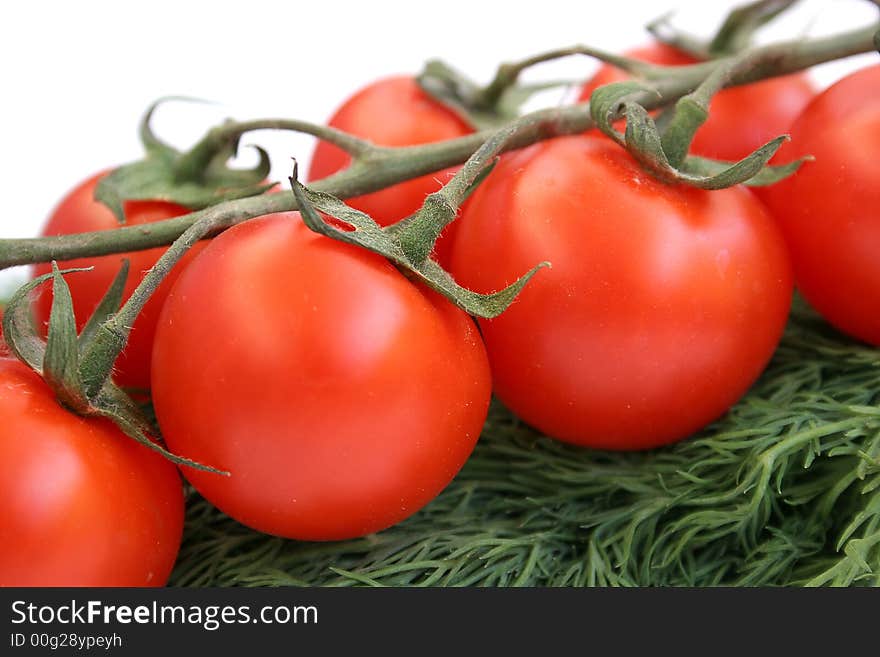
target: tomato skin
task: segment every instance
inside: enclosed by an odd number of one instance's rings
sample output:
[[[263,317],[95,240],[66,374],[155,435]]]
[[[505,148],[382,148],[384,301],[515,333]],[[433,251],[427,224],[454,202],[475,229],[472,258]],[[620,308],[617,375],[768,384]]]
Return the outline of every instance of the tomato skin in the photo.
[[[295,212],[268,216],[240,224],[217,237],[178,280],[165,305],[157,331],[153,362],[153,400],[163,435],[171,449],[232,473],[228,478],[183,468],[185,475],[204,497],[240,522],[261,531],[296,539],[331,540],[365,535],[396,523],[428,503],[454,477],[473,449],[486,416],[491,389],[486,353],[472,320],[440,296],[413,285],[383,258],[310,232]]]
[[[641,169],[627,153],[602,135],[560,137],[503,156],[495,169],[475,193],[461,224],[453,255],[453,275],[460,284],[482,292],[501,288],[538,262],[548,260],[553,267],[538,273],[508,310],[495,319],[480,322],[491,364],[496,394],[521,418],[553,437],[583,446],[620,450],[648,449],[682,439],[724,413],[756,379],[774,351],[786,322],[792,291],[791,273],[782,238],[757,199],[741,187],[714,192],[662,184]]]
[[[135,442],[106,420],[80,418],[59,405],[48,386],[39,377],[16,359],[0,359],[0,486],[0,586],[164,586],[171,572],[181,541],[184,506],[182,485],[175,465]]]
[[[792,256],[797,286],[814,308],[841,331],[871,344],[880,345],[880,166],[876,163],[880,149],[880,64],[857,71],[842,79],[818,96],[792,126],[792,140],[782,148],[779,155],[787,161],[806,155],[815,156],[815,161],[804,163],[796,174],[766,189],[763,197],[782,228]]]
[[[690,150],[694,154],[721,160],[737,161],[778,136],[788,133],[790,126],[816,93],[806,74],[792,74],[722,90],[711,101],[708,119],[695,134]],[[696,59],[666,44],[654,43],[629,51],[627,56],[655,64],[678,66],[696,63]],[[620,69],[606,64],[602,66],[594,77],[586,84],[579,97],[579,101],[586,101],[598,86],[627,79],[628,75]],[[773,162],[781,161],[774,157]]]
[[[329,121],[329,125],[384,146],[409,146],[461,137],[474,131],[453,112],[426,94],[411,76],[395,76],[378,80],[357,92],[342,104]],[[348,204],[368,214],[381,225],[388,226],[419,210],[427,195],[436,191],[453,176],[459,167],[454,167],[400,183],[379,191],[345,200]],[[312,181],[322,179],[350,165],[351,157],[341,149],[322,140],[315,149],[307,178]],[[436,256],[442,263],[448,255],[451,245],[451,234],[444,234],[436,245]]]
[[[84,326],[106,292],[119,270],[123,259],[129,259],[130,267],[123,298],[128,298],[150,268],[157,262],[167,247],[160,247],[141,251],[59,262],[59,268],[94,267],[93,271],[76,273],[65,277],[72,295],[79,331]],[[193,259],[204,245],[198,244],[188,252],[157,289],[135,322],[125,349],[115,363],[114,380],[122,386],[144,389],[149,387],[150,376],[149,369],[155,327],[161,307],[179,272]],[[53,211],[42,231],[41,235],[48,236],[117,229],[120,225],[108,208],[94,199],[94,190],[104,171],[86,180],[70,192]],[[126,224],[143,225],[190,213],[187,208],[171,203],[159,201],[130,201],[125,203]],[[47,284],[35,301],[34,310],[38,323],[44,326],[48,322],[52,301],[51,286]],[[41,264],[34,267],[34,276],[51,272],[51,264]]]

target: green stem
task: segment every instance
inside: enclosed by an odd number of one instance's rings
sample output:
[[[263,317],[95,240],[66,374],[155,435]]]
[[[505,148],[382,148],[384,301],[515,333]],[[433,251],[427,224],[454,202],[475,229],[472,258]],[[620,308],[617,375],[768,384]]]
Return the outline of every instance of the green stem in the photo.
[[[182,180],[198,180],[214,157],[230,144],[236,144],[242,135],[259,130],[274,130],[293,131],[312,135],[337,146],[354,157],[361,156],[376,148],[371,142],[329,126],[321,125],[299,120],[278,118],[279,119],[261,119],[242,122],[228,122],[214,128],[207,133],[204,138],[178,160],[175,166],[176,175]]]
[[[517,134],[517,130],[527,130],[527,124],[513,123],[493,133],[441,189],[428,196],[421,211],[400,222],[394,227],[403,250],[409,260],[415,263],[422,263],[428,258],[438,237],[445,227],[454,220],[461,205],[472,190],[475,183],[489,173],[497,157]]]
[[[747,71],[752,64],[754,57],[754,53],[747,52],[742,55],[729,57],[718,64],[706,77],[693,92],[684,96],[677,101],[675,112],[662,136],[662,146],[669,163],[676,168],[680,167],[687,156],[690,145],[698,129],[708,118],[709,106],[714,95],[728,84],[732,77],[739,71]]]
[[[210,236],[235,223],[265,214],[298,209],[292,194],[270,194],[225,202],[178,218],[146,225],[124,226],[114,230],[52,237],[0,240],[0,269],[20,265],[141,250],[169,244],[197,221],[207,220],[210,229],[204,236]],[[484,131],[448,141],[398,148],[372,147],[355,159],[350,167],[313,185],[314,189],[347,199],[465,162],[495,131]],[[788,74],[825,62],[874,50],[874,36],[878,29],[876,25],[829,37],[774,44],[755,49],[750,57],[754,66],[746,71],[738,70],[728,81],[728,85],[744,84],[768,77]],[[593,127],[588,103],[541,110],[516,119],[517,135],[506,146],[507,151],[560,135],[580,133]],[[665,74],[651,81],[658,94],[646,93],[634,100],[651,109],[671,103],[693,90],[717,67],[729,61],[728,57],[683,67],[661,68]]]
[[[772,20],[795,4],[799,0],[758,0],[735,9],[729,14],[708,46],[709,52],[715,55],[736,53],[748,47],[754,34],[758,29]]]
[[[487,108],[493,108],[507,89],[515,85],[521,73],[525,70],[536,65],[575,55],[586,55],[611,64],[633,75],[643,76],[656,67],[648,63],[585,45],[575,45],[570,47],[556,49],[535,55],[516,62],[505,63],[501,65],[492,81],[480,91],[475,100],[480,107]]]
[[[671,23],[673,12],[668,12],[646,24],[645,29],[653,36],[655,40],[691,55],[698,60],[706,60],[710,58],[708,43],[704,40],[673,27]]]
[[[101,324],[87,350],[82,356],[83,367],[89,372],[88,379],[92,394],[100,389],[109,378],[115,362],[125,346],[134,322],[152,295],[172,269],[195,244],[205,237],[219,232],[241,221],[241,215],[228,209],[212,212],[217,206],[205,210],[202,217],[188,227],[148,271],[119,311]]]

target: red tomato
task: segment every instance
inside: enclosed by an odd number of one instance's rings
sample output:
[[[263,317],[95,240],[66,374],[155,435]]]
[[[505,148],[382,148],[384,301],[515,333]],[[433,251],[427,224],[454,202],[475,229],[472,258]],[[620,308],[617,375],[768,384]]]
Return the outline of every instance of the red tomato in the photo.
[[[359,91],[345,102],[330,119],[329,125],[384,146],[408,146],[451,139],[471,133],[472,129],[453,112],[426,94],[411,76],[397,76],[380,80]],[[396,222],[419,210],[427,195],[436,191],[451,178],[458,166],[446,170],[430,174],[369,194],[346,200],[348,204],[368,214],[383,227]],[[311,162],[308,179],[313,180],[324,178],[348,166],[352,160],[349,155],[334,145],[323,141],[318,144]],[[452,234],[446,231],[437,244],[435,254],[441,262],[448,256]]]
[[[59,268],[94,266],[94,271],[77,273],[66,277],[72,296],[79,329],[83,327],[117,274],[124,258],[130,260],[130,271],[125,288],[125,299],[129,296],[148,270],[157,262],[166,249],[162,247],[142,251],[60,262]],[[149,366],[155,327],[162,304],[178,274],[203,246],[197,244],[171,272],[152,296],[134,324],[125,350],[117,360],[113,379],[120,385],[136,388],[148,389],[150,378]],[[93,198],[95,187],[103,174],[98,174],[84,182],[69,193],[54,210],[42,232],[46,236],[115,229],[120,225],[110,210]],[[125,203],[126,223],[132,225],[142,225],[167,219],[191,212],[186,208],[172,203],[156,201],[131,201]],[[37,321],[43,324],[48,322],[52,301],[51,285],[46,285],[36,301],[35,310]],[[34,268],[35,276],[51,272],[51,265],[41,264]]]
[[[809,302],[830,322],[845,333],[875,345],[880,345],[880,167],[877,157],[880,152],[880,69],[880,65],[857,71],[833,85],[812,102],[792,127],[792,139],[779,153],[786,161],[811,153],[816,161],[805,163],[795,175],[768,188],[763,196],[783,229],[792,257],[797,285]]]
[[[539,273],[504,314],[481,324],[498,396],[520,417],[549,435],[584,446],[625,450],[650,448],[682,439],[724,413],[753,383],[774,351],[786,322],[792,291],[791,273],[781,236],[758,200],[741,187],[714,192],[663,184],[642,170],[626,152],[604,136],[594,134],[553,139],[503,156],[495,169],[474,194],[462,222],[453,255],[453,275],[463,285],[481,292],[500,289],[539,261],[550,260],[552,268]]]
[[[691,153],[717,159],[733,161],[740,160],[762,145],[787,132],[794,120],[816,93],[806,74],[794,74],[765,80],[748,85],[735,87],[721,91],[711,101],[708,121],[697,131],[691,146]],[[666,44],[654,43],[627,53],[630,57],[656,64],[675,66],[696,63],[696,59]],[[586,101],[598,86],[624,80],[628,77],[623,71],[609,65],[603,65],[582,91],[579,100]]]
[[[177,555],[181,539],[184,507],[182,487],[176,466],[126,436],[107,420],[79,417],[61,407],[44,381],[16,359],[0,359],[0,486],[0,586],[161,586],[167,581]]]
[[[164,307],[157,331],[153,362],[153,399],[163,434],[171,450],[230,472],[230,478],[187,469],[184,473],[202,495],[232,517],[260,531],[297,539],[326,540],[360,536],[388,527],[422,508],[448,484],[471,453],[486,417],[491,388],[486,353],[472,320],[441,296],[414,285],[384,258],[310,232],[295,212],[246,221],[217,237],[179,278]]]

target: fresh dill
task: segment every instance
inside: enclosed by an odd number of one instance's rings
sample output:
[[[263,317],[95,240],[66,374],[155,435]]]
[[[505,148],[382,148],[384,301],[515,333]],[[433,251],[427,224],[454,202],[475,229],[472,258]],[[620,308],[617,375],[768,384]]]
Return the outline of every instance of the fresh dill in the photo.
[[[395,527],[358,540],[324,543],[299,542],[258,534],[233,521],[193,494],[190,500],[183,547],[171,584],[186,586],[374,585],[397,586],[702,586],[879,585],[880,576],[880,352],[841,337],[798,302],[779,350],[764,375],[729,413],[700,434],[676,445],[646,453],[607,453],[566,446],[538,435],[499,405],[494,405],[475,453],[452,484],[424,510]]]

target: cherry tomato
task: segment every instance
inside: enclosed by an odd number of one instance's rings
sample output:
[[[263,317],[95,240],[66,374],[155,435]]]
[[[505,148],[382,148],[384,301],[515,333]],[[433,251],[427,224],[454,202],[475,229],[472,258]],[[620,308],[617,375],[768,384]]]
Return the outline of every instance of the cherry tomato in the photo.
[[[774,351],[786,322],[792,291],[790,268],[781,235],[757,199],[742,187],[713,192],[663,184],[644,171],[626,152],[604,136],[593,134],[553,139],[504,156],[475,194],[462,220],[453,255],[453,273],[458,283],[482,292],[500,289],[539,261],[548,260],[553,268],[539,272],[508,310],[495,319],[481,322],[497,394],[513,412],[548,435],[587,447],[626,450],[650,448],[682,439],[724,413],[753,383]]]
[[[384,146],[408,146],[452,139],[474,131],[453,112],[426,94],[411,76],[397,76],[382,79],[357,92],[342,105],[330,119],[329,125]],[[346,200],[348,204],[366,213],[383,226],[397,222],[419,209],[427,195],[438,190],[454,173],[459,167],[429,174],[370,194]],[[309,180],[317,180],[328,176],[348,166],[352,160],[349,155],[334,145],[321,141],[315,150],[308,175]],[[442,263],[448,255],[452,236],[445,232],[436,245],[435,255]]]
[[[723,90],[711,100],[708,119],[697,132],[691,146],[691,153],[722,160],[738,161],[771,140],[787,132],[795,119],[816,93],[806,74],[793,74]],[[666,44],[655,43],[626,53],[630,57],[656,64],[672,66],[688,65],[698,61],[689,55]],[[604,64],[581,92],[579,100],[586,101],[598,86],[624,80],[628,77],[621,69]]]
[[[810,303],[830,322],[843,332],[874,345],[880,345],[880,166],[876,157],[880,151],[880,65],[860,70],[840,80],[816,98],[792,126],[792,140],[779,151],[785,161],[810,154],[816,161],[805,163],[793,176],[768,188],[763,198],[782,227],[792,256],[797,286]]]
[[[18,360],[0,359],[0,486],[0,586],[160,586],[166,583],[177,556],[182,534],[184,501],[181,482],[175,465],[132,440],[107,420],[79,417],[63,408],[43,381]]]
[[[491,385],[485,350],[472,319],[439,295],[414,285],[382,257],[310,232],[296,213],[267,216],[241,224],[219,235],[181,275],[166,302],[158,325],[153,360],[153,399],[163,434],[171,450],[232,473],[225,477],[184,468],[185,475],[205,498],[239,521],[263,532],[299,539],[326,540],[360,536],[386,528],[425,506],[454,477],[473,449],[487,413]]]
[[[60,262],[58,267],[65,268],[93,266],[94,271],[77,273],[66,277],[72,296],[79,329],[83,327],[117,274],[124,258],[130,261],[129,275],[125,287],[126,299],[166,249],[162,247],[142,251]],[[189,251],[157,289],[135,322],[125,349],[115,364],[114,381],[123,386],[145,389],[149,387],[150,376],[149,367],[155,326],[162,304],[178,274],[203,246],[199,244]],[[53,211],[41,234],[49,236],[116,229],[120,224],[110,210],[93,198],[95,187],[103,174],[98,174],[82,183],[68,194]],[[141,225],[176,217],[191,212],[186,208],[172,203],[157,201],[131,201],[125,203],[126,224]],[[37,321],[44,325],[48,320],[52,302],[51,286],[46,285],[34,304]],[[50,272],[51,266],[44,264],[34,267],[35,276]]]

